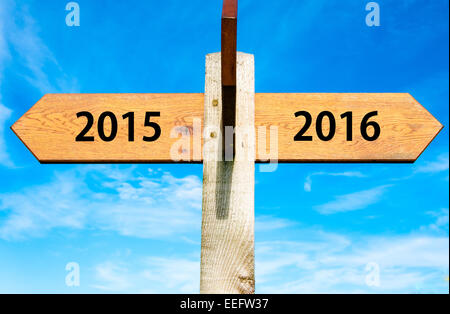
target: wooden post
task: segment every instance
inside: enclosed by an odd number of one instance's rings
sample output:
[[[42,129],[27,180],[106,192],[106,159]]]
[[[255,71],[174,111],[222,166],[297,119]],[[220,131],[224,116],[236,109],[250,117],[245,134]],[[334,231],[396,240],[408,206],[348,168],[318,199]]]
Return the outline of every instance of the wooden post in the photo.
[[[222,72],[221,76],[222,80],[222,86],[232,87],[236,88],[236,73],[237,51],[237,21],[238,5],[237,0],[224,0],[223,5],[221,25],[221,51],[222,57],[221,61],[222,67]],[[232,108],[229,110],[235,112]]]
[[[237,45],[237,24],[238,2],[237,0],[224,0],[223,4],[221,30],[221,63],[222,107],[222,135],[225,134],[226,127],[236,127],[236,83]],[[227,142],[223,141],[223,152],[224,160],[231,161],[235,156],[235,137],[233,133],[233,137]]]
[[[201,263],[201,278],[200,289],[202,294],[253,294],[255,289],[254,268],[254,169],[255,147],[254,124],[254,56],[238,52],[237,59],[236,125],[236,138],[235,157],[234,161],[222,161],[222,138],[221,134],[222,112],[221,53],[207,54],[206,61],[205,100],[205,110],[204,128],[205,132],[204,157]]]

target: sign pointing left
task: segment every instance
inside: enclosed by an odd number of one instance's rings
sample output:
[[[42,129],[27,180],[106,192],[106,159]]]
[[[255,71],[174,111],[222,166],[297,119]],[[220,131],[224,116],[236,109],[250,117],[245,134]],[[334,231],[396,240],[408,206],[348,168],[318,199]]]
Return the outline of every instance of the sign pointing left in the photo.
[[[187,154],[183,160],[201,163],[201,138],[204,94],[47,94],[41,99],[11,127],[14,132],[41,163],[163,163],[176,162],[179,157]],[[184,133],[188,133],[190,149],[185,151],[173,151],[181,146],[174,145]]]

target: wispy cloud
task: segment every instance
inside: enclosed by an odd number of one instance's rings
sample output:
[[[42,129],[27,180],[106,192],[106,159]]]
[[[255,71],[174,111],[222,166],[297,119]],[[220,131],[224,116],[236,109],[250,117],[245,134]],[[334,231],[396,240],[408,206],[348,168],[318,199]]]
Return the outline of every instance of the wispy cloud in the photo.
[[[448,237],[429,236],[417,234],[394,236],[368,236],[348,235],[326,232],[316,228],[298,230],[297,236],[303,240],[256,242],[256,292],[261,293],[431,293],[444,293],[449,290],[445,279],[448,275],[449,255],[449,243]],[[154,256],[121,260],[109,261],[96,266],[96,281],[95,288],[108,291],[128,293],[133,292],[158,293],[199,293],[200,265],[199,252],[193,252],[183,256]],[[367,285],[366,278],[370,272],[365,268],[369,263],[379,265],[380,285],[376,287]]]
[[[14,166],[7,151],[6,144],[4,136],[5,128],[6,121],[10,118],[12,112],[9,108],[5,107],[2,103],[2,94],[1,94],[4,77],[3,71],[5,67],[5,63],[10,60],[10,55],[5,32],[6,22],[7,15],[6,2],[4,5],[0,4],[0,165],[9,167]]]
[[[415,169],[415,173],[425,173],[432,174],[450,170],[449,169],[449,153],[447,152],[438,156],[436,160],[428,162],[424,164],[419,166]]]
[[[34,19],[30,13],[27,5],[13,4],[7,0],[3,10],[9,9],[6,15],[5,29],[4,31],[6,39],[16,54],[14,60],[24,66],[21,74],[32,86],[36,88],[43,94],[47,93],[66,92],[75,92],[79,89],[76,80],[68,76],[61,67],[52,52],[40,36],[39,24]]]
[[[12,193],[0,194],[0,211],[4,211],[0,226],[0,238],[11,240],[43,235],[55,228],[81,229],[90,227],[117,232],[121,235],[142,238],[159,238],[177,234],[182,235],[199,230],[201,218],[201,180],[195,176],[176,178],[169,173],[155,174],[140,174],[135,167],[125,168],[120,175],[114,166],[81,166],[72,170],[56,173],[51,182]],[[91,182],[102,182],[100,186]]]
[[[124,292],[131,288],[133,285],[131,281],[129,270],[124,266],[119,263],[114,263],[109,261],[100,264],[95,267],[95,277],[98,283],[92,287],[101,290],[113,292],[116,291],[122,291]]]
[[[432,223],[426,226],[422,226],[421,229],[423,231],[429,231],[441,233],[448,234],[449,228],[449,208],[445,208],[438,211],[433,211],[427,212],[427,214],[435,219],[436,220]]]
[[[143,274],[145,278],[158,284],[158,286],[162,286],[165,288],[159,290],[173,291],[175,290],[181,293],[198,293],[199,289],[200,269],[200,254],[195,254],[198,255],[198,259],[150,257],[146,259],[146,269]]]
[[[7,0],[0,1],[0,165],[9,167],[13,167],[14,165],[7,151],[7,146],[4,135],[6,124],[12,113],[11,105],[5,106],[4,100],[2,100],[2,89],[5,78],[4,71],[7,66],[15,64],[15,73],[25,78],[28,83],[33,87],[39,90],[42,94],[58,92],[75,92],[79,90],[76,80],[71,78],[65,73],[48,47],[39,35],[39,27],[28,10],[27,6]]]
[[[309,230],[302,233],[307,240],[290,242],[282,241],[257,243],[256,248],[257,263],[256,268],[257,293],[326,293],[390,293],[407,292],[411,293],[448,292],[448,283],[444,280],[448,274],[449,256],[449,243],[447,237],[433,237],[417,235],[382,237],[365,237],[336,235]],[[366,277],[368,273],[365,266],[370,263],[374,263],[380,267],[380,287],[373,287],[366,285]]]
[[[312,191],[312,178],[315,176],[322,176],[343,177],[362,178],[366,177],[365,175],[360,172],[335,172],[337,173],[329,172],[315,172],[315,173],[308,175],[305,180],[304,185],[304,189],[307,193]]]
[[[273,216],[257,216],[255,220],[255,229],[257,232],[262,231],[272,231],[274,230],[287,228],[292,226],[296,223],[287,219],[278,218]]]
[[[385,185],[377,187],[371,189],[352,193],[338,196],[334,200],[327,203],[321,205],[315,206],[315,210],[324,215],[328,215],[337,213],[344,212],[359,210],[363,209],[378,202],[389,187],[393,185]]]
[[[2,75],[2,71],[4,67],[4,64],[5,60],[10,59],[10,55],[8,46],[7,41],[5,27],[6,29],[6,23],[9,10],[7,6],[8,2],[9,1],[3,2],[0,5],[0,81],[1,83]]]
[[[200,264],[200,254],[196,254],[198,258],[161,257],[153,256],[136,259],[136,255],[134,261],[126,260],[117,260],[104,262],[95,266],[95,271],[93,288],[103,291],[122,293],[199,293]]]
[[[12,167],[13,163],[8,153],[4,136],[6,122],[10,118],[12,111],[0,103],[0,165],[2,165],[8,167]]]

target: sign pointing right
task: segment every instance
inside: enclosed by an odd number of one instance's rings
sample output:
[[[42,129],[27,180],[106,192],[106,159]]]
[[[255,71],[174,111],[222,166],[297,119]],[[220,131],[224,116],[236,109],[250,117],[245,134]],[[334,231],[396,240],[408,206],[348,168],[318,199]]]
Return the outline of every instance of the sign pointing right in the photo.
[[[409,94],[395,93],[362,94],[344,93],[340,94],[255,94],[255,106],[256,126],[278,126],[278,154],[279,162],[396,162],[410,163],[415,161],[440,131],[443,127],[432,115]],[[257,132],[257,144],[262,141]]]

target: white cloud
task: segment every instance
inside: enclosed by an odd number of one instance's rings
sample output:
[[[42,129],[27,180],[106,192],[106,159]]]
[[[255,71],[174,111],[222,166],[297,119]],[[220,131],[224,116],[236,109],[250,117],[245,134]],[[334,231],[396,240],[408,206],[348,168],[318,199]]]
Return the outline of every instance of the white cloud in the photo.
[[[362,178],[366,177],[365,175],[360,172],[354,172],[348,171],[350,172],[339,172],[335,173],[325,172],[318,172],[308,175],[305,180],[304,185],[304,191],[309,192],[313,191],[312,190],[312,178],[315,176],[322,176],[343,177]]]
[[[92,287],[99,290],[111,292],[126,293],[199,293],[200,264],[200,254],[196,254],[199,258],[193,259],[170,257],[149,257],[139,258],[137,263],[136,261],[108,261],[95,266],[95,283]]]
[[[448,237],[433,237],[418,235],[383,237],[345,237],[337,235],[322,233],[312,230],[305,230],[301,235],[309,240],[296,242],[288,242],[284,241],[257,243],[256,248],[256,280],[258,293],[390,293],[443,292],[448,291],[448,283],[444,278],[448,276],[449,258],[449,242]],[[380,287],[369,287],[366,283],[367,272],[365,267],[369,263],[376,263],[380,268]]]
[[[4,136],[6,121],[10,118],[12,111],[8,108],[3,105],[2,102],[1,90],[4,77],[3,72],[6,62],[10,60],[9,50],[6,38],[5,27],[5,23],[7,15],[6,8],[6,4],[0,4],[0,165],[9,167],[14,166],[7,151]]]
[[[13,162],[12,162],[8,153],[4,136],[6,122],[10,118],[12,111],[0,103],[0,165],[6,166],[7,167],[11,167],[13,166]]]
[[[76,80],[69,78],[61,68],[53,54],[43,41],[39,35],[39,29],[38,25],[30,14],[26,5],[20,6],[9,0],[2,0],[0,3],[0,165],[10,167],[14,166],[7,151],[6,143],[4,133],[7,128],[6,124],[11,115],[12,111],[2,103],[2,95],[1,95],[4,79],[4,70],[12,61],[20,66],[15,67],[17,73],[22,76],[35,88],[39,90],[42,94],[60,92],[75,92],[79,90]],[[14,51],[14,59],[11,58],[12,51]],[[17,69],[23,69],[18,72]]]
[[[157,293],[169,293],[175,291],[178,293],[198,293],[200,289],[199,283],[200,279],[200,258],[191,260],[182,258],[171,258],[151,257],[146,260],[146,269],[142,275],[148,280],[155,283],[157,287],[161,287]],[[200,257],[200,253],[196,255]]]
[[[0,223],[0,238],[11,240],[44,235],[53,229],[58,228],[79,229],[93,227],[103,230],[111,230],[125,236],[145,238],[160,238],[174,234],[180,235],[180,239],[193,243],[188,236],[192,231],[200,231],[202,186],[201,180],[195,176],[188,176],[177,178],[168,173],[161,173],[155,170],[140,173],[138,166],[124,167],[100,165],[80,166],[68,171],[56,172],[50,182],[16,192],[0,194],[0,210],[6,213],[5,218]],[[257,216],[255,224],[256,231],[268,231],[290,227],[295,224],[291,221],[271,216]],[[92,182],[98,182],[95,186]]]
[[[35,236],[42,236],[54,228],[80,229],[89,227],[116,232],[122,235],[144,238],[159,238],[177,234],[182,235],[200,230],[202,189],[201,180],[195,176],[177,178],[166,172],[161,176],[141,175],[136,167],[129,168],[109,166],[79,166],[72,170],[56,173],[51,182],[12,193],[0,194],[0,211],[4,211],[4,217],[0,222],[0,238],[13,240]]]
[[[256,232],[265,231],[271,231],[279,229],[283,229],[291,226],[295,224],[295,223],[289,220],[275,217],[273,216],[257,216],[255,220],[255,230]]]
[[[438,156],[436,160],[431,162],[426,162],[426,163],[422,165],[417,167],[415,171],[417,173],[427,173],[432,174],[450,170],[449,169],[449,153],[447,152],[442,154]]]
[[[10,59],[9,49],[8,46],[7,42],[5,29],[6,27],[6,21],[8,16],[8,12],[6,11],[9,11],[7,7],[8,2],[2,2],[0,5],[0,81],[1,83],[2,74],[1,76],[4,65],[3,62],[5,62],[5,60]]]
[[[448,276],[449,258],[449,242],[448,237],[429,236],[417,234],[398,236],[366,236],[337,234],[309,228],[297,231],[296,235],[303,240],[256,242],[256,293],[426,293],[435,292],[440,293],[448,291],[448,282],[444,279]],[[133,262],[125,261],[106,262],[95,267],[97,283],[94,287],[99,289],[116,292],[175,293],[198,293],[200,273],[200,253],[195,252],[181,257],[154,256],[141,258],[131,257]],[[380,270],[380,285],[372,288],[366,284],[366,277],[370,274],[366,267],[369,263],[378,265]]]
[[[346,236],[309,229],[298,232],[305,241],[276,241],[256,243],[256,275],[257,293],[424,293],[448,291],[448,284],[445,278],[448,274],[449,256],[449,237],[434,237],[418,235],[383,237],[372,237]],[[199,254],[195,253],[196,258],[182,257],[142,257],[137,265],[124,262],[105,262],[96,267],[98,283],[94,287],[103,290],[119,292],[174,293],[199,293]],[[380,287],[371,287],[366,284],[367,271],[365,266],[370,263],[374,263],[380,266]]]
[[[444,208],[439,211],[431,211],[427,213],[429,215],[435,218],[435,222],[426,226],[422,226],[421,229],[423,231],[429,231],[443,233],[448,233],[449,227],[449,210],[448,208]]]
[[[391,185],[385,185],[367,190],[357,192],[339,196],[336,197],[335,200],[329,202],[321,205],[315,206],[315,210],[322,214],[327,215],[333,214],[341,212],[345,212],[359,210],[363,209],[378,202],[386,191]]]
[[[98,289],[112,292],[117,291],[125,291],[131,288],[133,285],[131,281],[129,270],[125,266],[115,263],[109,261],[98,265],[95,267],[95,271],[96,279],[100,284],[94,285],[94,288]]]
[[[305,179],[304,186],[304,191],[307,192],[311,192],[312,190],[312,180],[311,176],[309,176]]]
[[[72,79],[63,71],[56,58],[42,39],[39,34],[40,30],[38,24],[28,10],[28,5],[17,6],[13,3],[6,1],[6,5],[3,6],[3,11],[6,11],[4,18],[4,26],[8,29],[4,30],[5,37],[16,54],[14,61],[19,63],[26,68],[21,74],[32,86],[36,88],[43,94],[61,92],[75,92],[79,90],[76,80]]]

